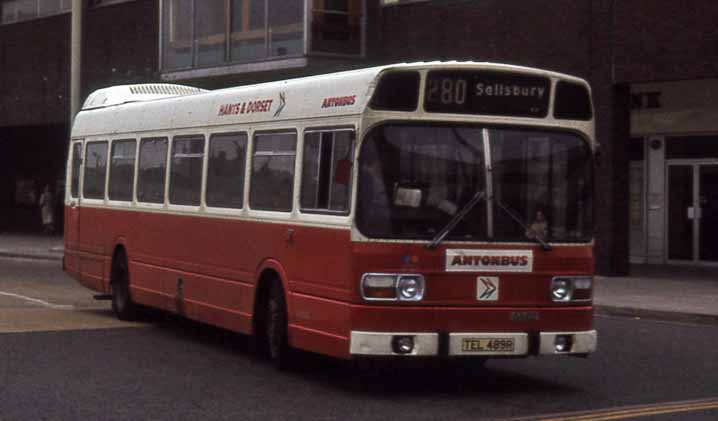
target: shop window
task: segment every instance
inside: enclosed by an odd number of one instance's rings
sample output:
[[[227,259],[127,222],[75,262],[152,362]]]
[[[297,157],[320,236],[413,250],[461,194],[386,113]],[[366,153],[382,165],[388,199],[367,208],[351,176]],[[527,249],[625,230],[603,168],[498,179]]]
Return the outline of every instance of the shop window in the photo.
[[[265,29],[266,19],[266,7],[264,0],[232,0],[231,5],[231,29],[230,40],[231,50],[230,59],[234,62],[245,62],[260,59],[266,57],[266,33]]]
[[[0,2],[0,24],[6,24],[35,19],[67,12],[71,11],[71,0],[7,0]]]
[[[91,199],[104,199],[105,187],[105,181],[107,165],[107,154],[108,142],[89,142],[86,147],[84,176],[83,187],[83,197]]]
[[[280,211],[291,211],[292,205],[296,148],[296,133],[264,133],[255,135],[254,146],[250,192],[250,206],[254,209]]]
[[[214,134],[210,140],[210,145],[208,165],[206,195],[206,204],[211,207],[230,208],[240,209],[243,205],[245,164],[246,160],[247,135],[243,133]]]
[[[308,0],[232,0],[228,1],[164,0],[161,15],[162,22],[161,67],[163,71],[174,71],[245,63],[287,57],[302,57],[305,53],[305,30],[311,30],[312,52],[351,55],[361,55],[364,0],[315,0],[311,2],[313,9],[309,15],[310,28],[305,28],[305,12]]]
[[[108,185],[108,196],[110,200],[131,201],[132,197],[134,180],[134,172],[136,152],[136,140],[120,140],[112,142],[112,148],[110,166],[110,173]]]
[[[268,29],[267,33],[269,44],[269,48],[268,55],[271,57],[294,56],[303,54],[304,48],[304,2],[301,0],[268,0]]]
[[[348,213],[351,194],[351,184],[353,145],[354,132],[350,130],[339,130],[335,131],[320,131],[308,132],[305,137],[302,170],[301,207],[304,212],[317,212]]]
[[[162,44],[162,64],[165,69],[174,69],[191,67],[193,63],[192,32],[192,8],[193,0],[168,0],[163,2],[162,21],[163,25]]]
[[[154,203],[164,203],[164,193],[167,153],[167,138],[145,138],[141,140],[140,147],[139,166],[137,188],[137,198],[139,202]]]
[[[172,162],[170,174],[169,202],[173,204],[193,206],[199,206],[201,198],[202,175],[204,154],[204,136],[183,136],[174,138],[172,146]]]
[[[226,16],[225,3],[216,1],[197,1],[195,4],[195,16],[194,23],[195,27],[196,65],[201,66],[220,64],[225,62],[226,42],[225,29]]]

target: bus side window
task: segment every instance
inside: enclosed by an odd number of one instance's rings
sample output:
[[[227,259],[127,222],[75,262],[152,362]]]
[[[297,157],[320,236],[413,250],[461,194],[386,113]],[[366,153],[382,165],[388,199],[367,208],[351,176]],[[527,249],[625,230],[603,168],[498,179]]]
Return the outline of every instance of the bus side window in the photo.
[[[210,140],[206,193],[206,205],[212,207],[241,209],[243,205],[245,168],[246,164],[247,138],[246,133],[226,133],[213,135]]]
[[[71,185],[70,194],[72,198],[77,198],[79,193],[79,184],[80,170],[82,161],[81,157],[82,147],[82,143],[74,143],[72,151],[72,162]]]
[[[108,142],[88,142],[86,146],[84,179],[83,184],[83,197],[93,199],[104,199],[105,191],[105,181],[107,165],[107,156]]]
[[[164,203],[164,186],[166,169],[167,149],[167,138],[142,138],[140,145],[139,168],[138,174],[137,197],[138,201],[148,203]]]
[[[337,130],[335,131],[325,131],[307,132],[305,136],[302,168],[301,207],[302,211],[310,212],[348,213],[351,194],[351,180],[353,156],[353,146],[354,132],[350,130]]]
[[[252,164],[252,173],[250,183],[250,205],[253,209],[283,211],[288,212],[292,210],[292,204],[296,147],[296,133],[288,133],[257,133],[254,138],[254,148]]]
[[[173,204],[196,206],[200,206],[201,196],[202,177],[204,153],[204,136],[200,135],[194,135],[190,136],[179,136],[174,138],[172,144],[172,164],[170,172],[170,177],[169,202]]]
[[[112,142],[110,166],[110,171],[108,187],[108,198],[111,200],[126,201],[131,201],[132,197],[134,181],[134,172],[136,153],[136,141],[132,139],[126,140],[118,140]]]

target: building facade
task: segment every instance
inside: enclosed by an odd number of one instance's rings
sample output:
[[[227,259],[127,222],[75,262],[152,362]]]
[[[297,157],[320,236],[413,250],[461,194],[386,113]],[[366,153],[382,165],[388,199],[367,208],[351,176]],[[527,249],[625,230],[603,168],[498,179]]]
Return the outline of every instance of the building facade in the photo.
[[[587,78],[593,87],[597,122],[597,136],[602,148],[596,173],[596,252],[598,273],[609,275],[628,273],[629,262],[699,264],[718,263],[718,247],[711,235],[718,223],[718,35],[711,18],[718,12],[718,3],[708,0],[549,0],[115,0],[85,1],[82,82],[83,98],[95,89],[116,84],[165,81],[212,89],[394,62],[426,60],[460,60],[493,61],[546,68]],[[0,157],[0,229],[33,229],[31,192],[62,179],[69,130],[70,0],[0,0],[0,141],[5,152]]]

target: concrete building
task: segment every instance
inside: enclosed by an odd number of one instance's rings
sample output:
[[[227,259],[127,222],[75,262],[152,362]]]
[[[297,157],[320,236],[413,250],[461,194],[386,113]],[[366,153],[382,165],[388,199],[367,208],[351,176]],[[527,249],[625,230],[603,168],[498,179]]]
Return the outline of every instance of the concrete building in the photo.
[[[712,238],[718,224],[718,36],[712,17],[718,13],[718,3],[708,0],[547,0],[94,0],[85,2],[82,80],[82,98],[96,88],[117,84],[166,81],[211,89],[385,63],[422,60],[462,60],[493,61],[540,67],[578,75],[591,81],[595,98],[598,140],[603,144],[596,176],[596,255],[599,274],[624,274],[631,262],[702,264],[718,264],[718,241]],[[62,178],[69,128],[70,0],[0,0],[0,145],[0,223],[11,229],[32,229],[30,192]]]

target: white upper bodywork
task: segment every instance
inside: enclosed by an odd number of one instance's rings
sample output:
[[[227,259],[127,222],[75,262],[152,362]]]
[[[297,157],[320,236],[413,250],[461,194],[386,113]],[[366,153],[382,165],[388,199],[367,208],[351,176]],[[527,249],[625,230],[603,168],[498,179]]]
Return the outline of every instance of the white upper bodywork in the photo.
[[[488,63],[462,62],[421,62],[390,65],[323,75],[210,91],[176,85],[127,85],[102,89],[91,94],[82,110],[76,117],[72,132],[72,138],[78,138],[182,129],[187,128],[229,126],[293,120],[359,115],[369,111],[368,105],[381,73],[393,70],[417,70],[421,72],[442,69],[464,69],[502,71],[548,77],[554,83],[560,79],[588,85],[584,80],[564,74],[525,67]],[[411,119],[425,118],[451,120],[520,124],[549,127],[559,124],[585,133],[594,146],[593,121],[555,121],[550,115],[543,119],[470,115],[455,115],[423,112],[423,85],[419,94],[419,109],[411,114]],[[395,115],[399,112],[383,111],[382,115]]]

